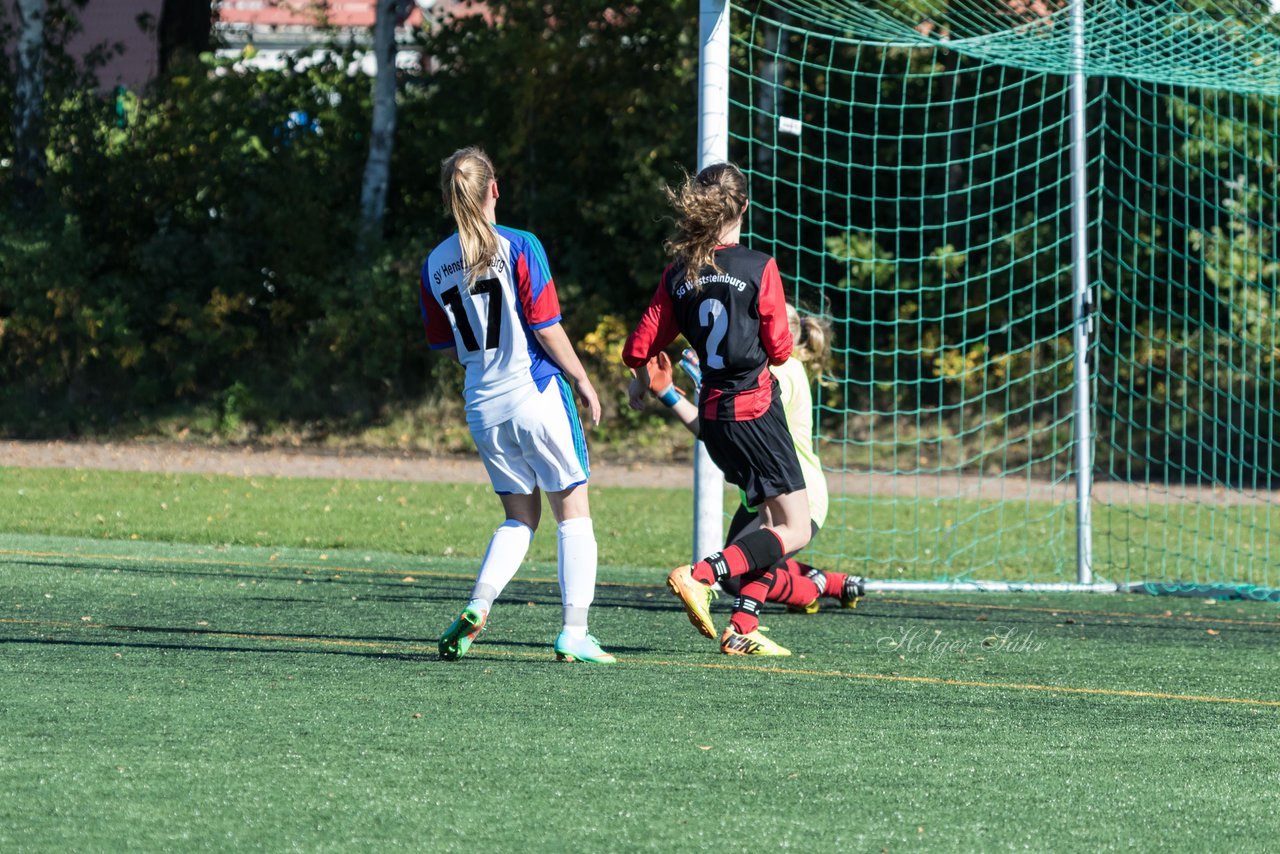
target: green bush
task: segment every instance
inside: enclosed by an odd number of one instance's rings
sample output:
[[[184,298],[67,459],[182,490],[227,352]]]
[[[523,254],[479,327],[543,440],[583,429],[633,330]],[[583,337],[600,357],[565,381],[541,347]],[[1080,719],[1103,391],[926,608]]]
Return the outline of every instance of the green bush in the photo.
[[[386,233],[361,239],[358,202],[368,143],[371,80],[348,71],[355,49],[338,45],[329,60],[265,72],[208,56],[172,70],[147,91],[105,98],[71,74],[61,53],[46,92],[49,164],[45,212],[0,221],[0,431],[17,436],[147,430],[161,420],[235,438],[282,430],[321,434],[367,429],[458,394],[460,375],[430,355],[423,338],[416,285],[425,252],[452,229],[439,206],[438,162],[454,148],[475,142],[488,148],[498,165],[503,191],[501,220],[536,231],[547,246],[571,334],[586,335],[610,312],[632,307],[652,290],[662,263],[662,184],[694,148],[691,123],[695,53],[690,36],[696,4],[675,1],[619,15],[605,3],[559,0],[551,18],[541,3],[490,4],[509,26],[490,29],[480,17],[447,21],[424,40],[439,61],[432,73],[403,75]],[[620,396],[615,367],[588,358],[603,395]],[[0,76],[0,103],[11,104],[11,81]],[[591,74],[613,81],[608,88],[579,85]]]

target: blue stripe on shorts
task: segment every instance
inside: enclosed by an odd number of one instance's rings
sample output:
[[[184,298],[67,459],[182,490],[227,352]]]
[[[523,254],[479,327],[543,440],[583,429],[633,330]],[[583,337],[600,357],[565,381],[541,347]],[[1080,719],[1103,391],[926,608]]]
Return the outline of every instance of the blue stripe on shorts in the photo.
[[[576,455],[584,473],[589,475],[590,471],[585,436],[574,400],[568,384],[562,374],[556,377],[571,427]]]

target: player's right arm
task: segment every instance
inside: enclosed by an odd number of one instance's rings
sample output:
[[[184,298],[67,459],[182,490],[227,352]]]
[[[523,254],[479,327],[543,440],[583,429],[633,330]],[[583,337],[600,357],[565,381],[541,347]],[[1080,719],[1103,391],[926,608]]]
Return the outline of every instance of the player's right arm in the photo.
[[[454,361],[459,362],[453,328],[444,310],[431,291],[424,280],[420,278],[420,307],[423,317],[424,327],[429,347]]]
[[[674,340],[679,331],[672,302],[666,283],[665,272],[648,308],[624,344],[622,355],[624,363],[633,370],[635,377],[628,390],[629,401],[632,408],[638,410],[643,408],[643,397],[650,384],[648,362]]]
[[[684,396],[682,392],[675,386],[671,358],[664,352],[659,352],[657,356],[647,362],[648,390],[662,401],[694,436],[700,436],[699,414],[696,406]]]

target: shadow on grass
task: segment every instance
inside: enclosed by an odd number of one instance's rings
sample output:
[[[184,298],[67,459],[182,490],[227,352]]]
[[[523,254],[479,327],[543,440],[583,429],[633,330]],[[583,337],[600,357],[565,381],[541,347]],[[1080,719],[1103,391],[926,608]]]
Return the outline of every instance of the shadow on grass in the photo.
[[[16,560],[10,559],[4,563],[9,566],[80,571],[109,572],[150,578],[203,579],[265,583],[292,584],[299,582],[309,585],[346,587],[356,591],[363,591],[372,588],[388,588],[404,592],[399,596],[389,597],[387,601],[444,600],[453,598],[437,588],[403,581],[395,578],[384,578],[363,574],[354,574],[349,577],[334,577],[342,574],[344,570],[322,570],[319,576],[315,570],[287,575],[280,572],[291,568],[264,567],[262,572],[245,571],[241,569],[207,570],[184,569],[179,573],[175,573],[162,566],[119,565],[102,562],[60,562],[23,559]],[[463,580],[448,578],[440,579],[432,578],[433,581],[462,584]],[[373,599],[374,595],[364,594],[359,599]],[[420,590],[424,595],[414,596]]]
[[[879,602],[870,596],[854,610],[840,609],[833,600],[824,599],[822,611],[812,616],[786,615],[799,621],[842,619],[911,621],[950,626],[978,623],[1035,628],[1070,627],[1095,631],[1202,635],[1210,625],[1229,624],[1231,631],[1267,636],[1280,634],[1280,622],[1210,616],[1184,617],[1177,614],[1107,611],[1101,614],[1074,608],[1051,610],[1042,603],[1021,607],[994,599],[989,610],[974,602],[961,606],[938,603]],[[314,585],[317,590],[338,590],[361,601],[399,605],[434,605],[449,611],[463,603],[474,581],[469,574],[441,577],[428,570],[413,571],[418,581],[405,583],[401,571],[279,566],[264,566],[257,570],[243,568],[170,570],[161,561],[153,565],[119,564],[103,559],[65,560],[9,559],[4,561],[7,566],[76,571],[110,572],[149,578],[197,578],[223,581]],[[594,609],[614,608],[682,616],[682,605],[663,588],[603,583],[597,586]],[[515,577],[497,603],[504,608],[518,607],[522,603],[551,608],[560,606],[558,586],[554,579],[524,580]],[[323,605],[330,601],[322,597],[247,596],[241,601],[293,605]],[[723,597],[712,610],[718,620],[728,620],[730,600]],[[781,606],[769,602],[765,610],[770,620],[782,615]]]
[[[169,652],[203,652],[244,654],[345,656],[354,658],[418,662],[442,661],[434,650],[435,639],[424,640],[370,637],[352,637],[298,634],[275,634],[223,631],[205,631],[156,627],[124,626],[104,626],[97,629],[127,633],[154,634],[246,640],[258,639],[302,646],[252,646],[231,644],[143,642],[43,637],[21,638],[0,636],[0,645],[27,645],[106,649],[113,650],[127,649]],[[541,643],[505,641],[492,641],[476,647],[474,652],[483,653],[485,649],[522,651],[519,660],[535,662],[539,659],[527,654],[522,650],[545,652],[547,660],[556,663],[552,640]],[[376,645],[381,641],[388,643],[431,647],[420,651],[358,649],[342,648],[344,643]],[[618,654],[651,654],[658,651],[647,647],[621,647],[609,645],[609,651]]]
[[[961,607],[939,603],[929,604],[877,603],[873,601],[861,603],[857,609],[846,613],[871,619],[955,623],[984,623],[990,625],[1016,624],[1042,628],[1068,626],[1077,629],[1131,631],[1136,630],[1199,635],[1206,633],[1206,627],[1229,626],[1230,630],[1268,635],[1280,633],[1280,622],[1228,616],[1217,617],[1168,615],[1137,612],[1127,613],[1116,612],[1092,613],[1075,609],[1049,610],[1043,605],[1029,605],[1024,608],[995,601],[989,610],[967,604]]]
[[[154,642],[143,643],[103,640],[56,638],[26,638],[0,637],[0,644],[56,646],[88,648],[127,649],[162,651],[260,654],[279,655],[283,654],[332,655],[420,662],[437,658],[436,654],[330,648],[279,648],[248,646]],[[156,629],[158,633],[171,634],[174,630]]]
[[[176,573],[160,562],[153,565],[121,565],[103,560],[58,560],[8,559],[4,565],[54,570],[107,572],[151,578],[203,579],[265,583],[315,585],[319,587],[338,587],[362,600],[401,603],[463,602],[474,584],[474,576],[440,577],[429,571],[388,572],[384,578],[362,569],[325,569],[264,566],[258,571],[243,568],[213,569],[183,569]],[[645,598],[642,592],[648,589],[601,584],[597,588],[594,607],[623,607],[655,611],[680,610],[679,602],[667,595]],[[516,577],[498,600],[504,605],[532,602],[538,605],[560,605],[558,585],[555,580],[526,580]],[[317,602],[324,600],[290,597],[247,597],[242,601]],[[404,582],[399,576],[410,576],[418,578],[415,582]],[[373,590],[397,592],[369,592]]]

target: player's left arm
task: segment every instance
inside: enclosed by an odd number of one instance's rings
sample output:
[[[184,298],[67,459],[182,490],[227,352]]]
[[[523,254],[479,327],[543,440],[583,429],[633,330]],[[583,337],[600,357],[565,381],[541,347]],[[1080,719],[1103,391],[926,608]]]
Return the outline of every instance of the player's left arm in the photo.
[[[573,383],[577,392],[588,408],[592,424],[598,426],[601,416],[601,406],[596,392],[570,341],[561,324],[557,322],[551,325],[535,329],[534,334],[539,343]]]
[[[529,234],[525,236],[526,245],[514,253],[515,281],[521,312],[539,344],[570,380],[589,412],[592,424],[599,425],[601,408],[597,394],[561,323],[561,313],[555,286],[548,267],[544,250],[535,236]]]
[[[793,342],[787,319],[785,296],[775,259],[769,258],[762,273],[758,297],[758,307],[760,318],[760,337],[770,365],[781,365],[790,357],[793,346]]]

